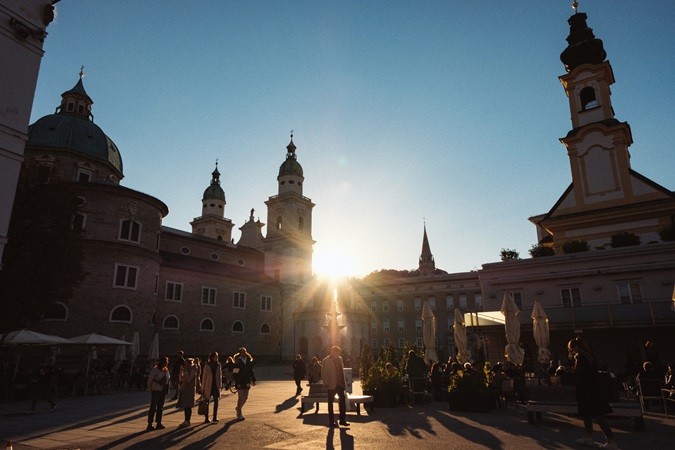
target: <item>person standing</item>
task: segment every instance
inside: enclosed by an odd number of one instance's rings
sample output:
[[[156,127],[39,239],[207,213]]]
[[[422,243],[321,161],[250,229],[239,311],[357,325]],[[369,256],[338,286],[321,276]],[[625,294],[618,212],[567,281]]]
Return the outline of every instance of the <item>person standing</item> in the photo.
[[[310,385],[313,383],[318,383],[321,379],[321,364],[316,356],[314,356],[311,361],[308,368],[308,381]]]
[[[185,420],[179,426],[179,428],[184,428],[190,426],[190,422],[192,413],[192,409],[195,405],[196,385],[198,378],[197,371],[192,358],[186,358],[182,372],[182,378],[179,389],[180,391],[177,406],[183,408]]]
[[[53,366],[50,364],[44,364],[39,370],[36,378],[34,382],[32,405],[30,410],[27,411],[30,413],[34,413],[36,409],[36,405],[39,398],[45,398],[50,403],[51,407],[50,412],[56,411],[57,405],[51,397],[49,392],[54,373]]]
[[[603,395],[603,390],[597,374],[597,362],[590,347],[581,338],[577,337],[568,342],[568,349],[573,356],[575,361],[574,370],[576,378],[576,397],[579,416],[584,420],[585,437],[577,439],[578,443],[592,446],[596,445],[593,440],[593,418],[597,421],[607,441],[603,448],[618,449],[614,440],[614,436],[605,416],[613,411]]]
[[[181,376],[180,376],[185,362],[184,353],[183,351],[178,351],[177,358],[172,367],[171,375],[172,383],[174,387],[175,391],[175,396],[170,400],[178,400]]]
[[[213,422],[218,422],[217,414],[220,394],[222,387],[222,367],[219,361],[219,356],[217,352],[212,352],[209,356],[208,362],[205,365],[202,380],[202,397],[204,401],[209,402],[211,397],[213,397]],[[209,419],[208,404],[207,406],[204,423],[212,422]]]
[[[329,427],[335,427],[334,408],[334,399],[336,394],[338,395],[339,413],[339,423],[342,427],[351,425],[346,420],[346,400],[345,396],[346,382],[344,374],[344,366],[342,358],[340,355],[341,349],[337,346],[331,347],[330,355],[323,359],[321,373],[324,385],[327,390],[328,401]]]
[[[147,386],[151,394],[151,401],[148,416],[148,421],[147,432],[156,429],[160,430],[165,428],[162,422],[163,409],[165,398],[168,393],[170,378],[169,372],[167,367],[169,361],[168,357],[160,357],[151,371],[148,376]],[[153,420],[156,420],[156,426],[153,428]]]
[[[301,387],[301,383],[305,376],[306,372],[306,366],[302,356],[298,354],[292,366],[294,379],[296,386],[296,396],[302,392],[303,388]]]
[[[255,385],[256,381],[254,370],[253,358],[244,347],[241,347],[236,355],[233,356],[234,362],[233,373],[233,377],[238,397],[236,409],[237,420],[244,420],[242,409],[248,398],[250,388]]]

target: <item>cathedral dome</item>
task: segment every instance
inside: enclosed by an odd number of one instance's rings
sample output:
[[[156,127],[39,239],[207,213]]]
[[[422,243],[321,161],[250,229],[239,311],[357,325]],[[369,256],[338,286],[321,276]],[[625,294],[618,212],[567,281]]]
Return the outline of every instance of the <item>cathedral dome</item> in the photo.
[[[41,118],[29,127],[27,145],[34,147],[43,147],[63,149],[81,153],[89,157],[103,161],[113,166],[119,173],[120,178],[123,177],[123,171],[122,158],[116,145],[93,121],[93,116],[91,112],[92,99],[87,95],[82,82],[83,73],[80,71],[80,78],[75,86],[62,94],[61,105],[57,108],[55,113]]]
[[[216,165],[216,169],[212,173],[212,178],[211,183],[205,190],[203,196],[203,201],[208,200],[219,200],[225,203],[225,195],[224,191],[220,185],[220,174],[217,168],[217,162]]]
[[[298,176],[303,177],[303,170],[301,165],[297,160],[297,156],[295,153],[296,147],[294,144],[291,135],[291,141],[287,147],[287,154],[286,159],[281,165],[279,171],[279,177],[291,175],[292,176]]]

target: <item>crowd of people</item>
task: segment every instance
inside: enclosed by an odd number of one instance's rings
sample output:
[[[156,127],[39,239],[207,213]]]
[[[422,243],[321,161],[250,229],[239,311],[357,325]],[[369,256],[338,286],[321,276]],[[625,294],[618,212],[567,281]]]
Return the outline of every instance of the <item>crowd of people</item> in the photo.
[[[175,394],[169,401],[176,401],[176,407],[184,410],[184,420],[178,428],[185,428],[191,425],[194,406],[199,405],[199,413],[204,416],[204,423],[218,422],[218,411],[222,388],[236,390],[237,400],[235,411],[237,420],[244,420],[243,408],[248,398],[250,388],[256,384],[253,358],[243,346],[237,353],[225,359],[225,363],[221,364],[218,352],[211,352],[203,366],[199,358],[185,357],[184,351],[179,351],[173,364],[169,370],[169,358],[165,356],[159,358],[147,377],[147,387],[151,394],[147,431],[166,428],[162,422],[162,413],[165,401],[172,386]],[[210,415],[211,403],[214,407]]]

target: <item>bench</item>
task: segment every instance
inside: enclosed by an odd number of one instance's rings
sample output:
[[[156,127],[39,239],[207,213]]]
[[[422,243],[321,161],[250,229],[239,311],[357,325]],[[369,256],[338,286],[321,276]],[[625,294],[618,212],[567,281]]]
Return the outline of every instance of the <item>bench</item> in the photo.
[[[351,395],[347,394],[345,398],[348,412],[350,410],[356,409],[358,415],[360,415],[360,408],[361,404],[364,404],[364,408],[370,413],[374,410],[373,396],[367,395]],[[316,404],[315,414],[319,412],[319,403],[328,403],[327,393],[321,396],[317,395],[309,395],[301,397],[301,414],[305,412],[307,404]],[[338,400],[337,396],[333,398],[333,402],[337,402]]]
[[[551,387],[553,386],[531,386],[528,393],[529,397],[525,407],[528,417],[528,423],[533,425],[541,421],[543,412],[576,415],[578,412],[575,394],[575,387],[571,386]],[[643,431],[645,427],[643,415],[640,406],[637,402],[609,402],[613,412],[608,416],[627,417],[634,417],[635,429]]]

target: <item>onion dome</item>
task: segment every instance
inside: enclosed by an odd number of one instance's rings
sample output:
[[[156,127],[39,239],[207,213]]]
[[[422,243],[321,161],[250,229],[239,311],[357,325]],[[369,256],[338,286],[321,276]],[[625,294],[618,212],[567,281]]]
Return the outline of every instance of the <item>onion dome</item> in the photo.
[[[287,147],[287,152],[286,159],[281,165],[279,171],[279,177],[286,176],[296,176],[303,177],[303,170],[301,165],[297,161],[297,156],[295,152],[296,148],[293,142],[293,134],[291,134],[291,140]]]
[[[218,200],[226,203],[224,190],[220,187],[220,174],[217,167],[218,163],[216,161],[216,167],[212,174],[212,179],[209,187],[206,188],[203,195],[203,200]]]
[[[122,158],[116,145],[93,121],[91,110],[92,100],[85,91],[82,80],[84,75],[81,70],[80,78],[75,86],[62,94],[61,104],[52,115],[44,116],[29,127],[27,146],[56,148],[74,151],[105,162],[118,172],[118,177],[123,179],[123,171]]]
[[[583,13],[576,13],[567,20],[570,26],[570,33],[567,38],[568,46],[561,54],[560,58],[565,66],[567,72],[570,72],[577,67],[583,64],[601,64],[606,58],[606,53],[603,46],[602,40],[595,38],[591,28],[586,25],[587,14]]]

